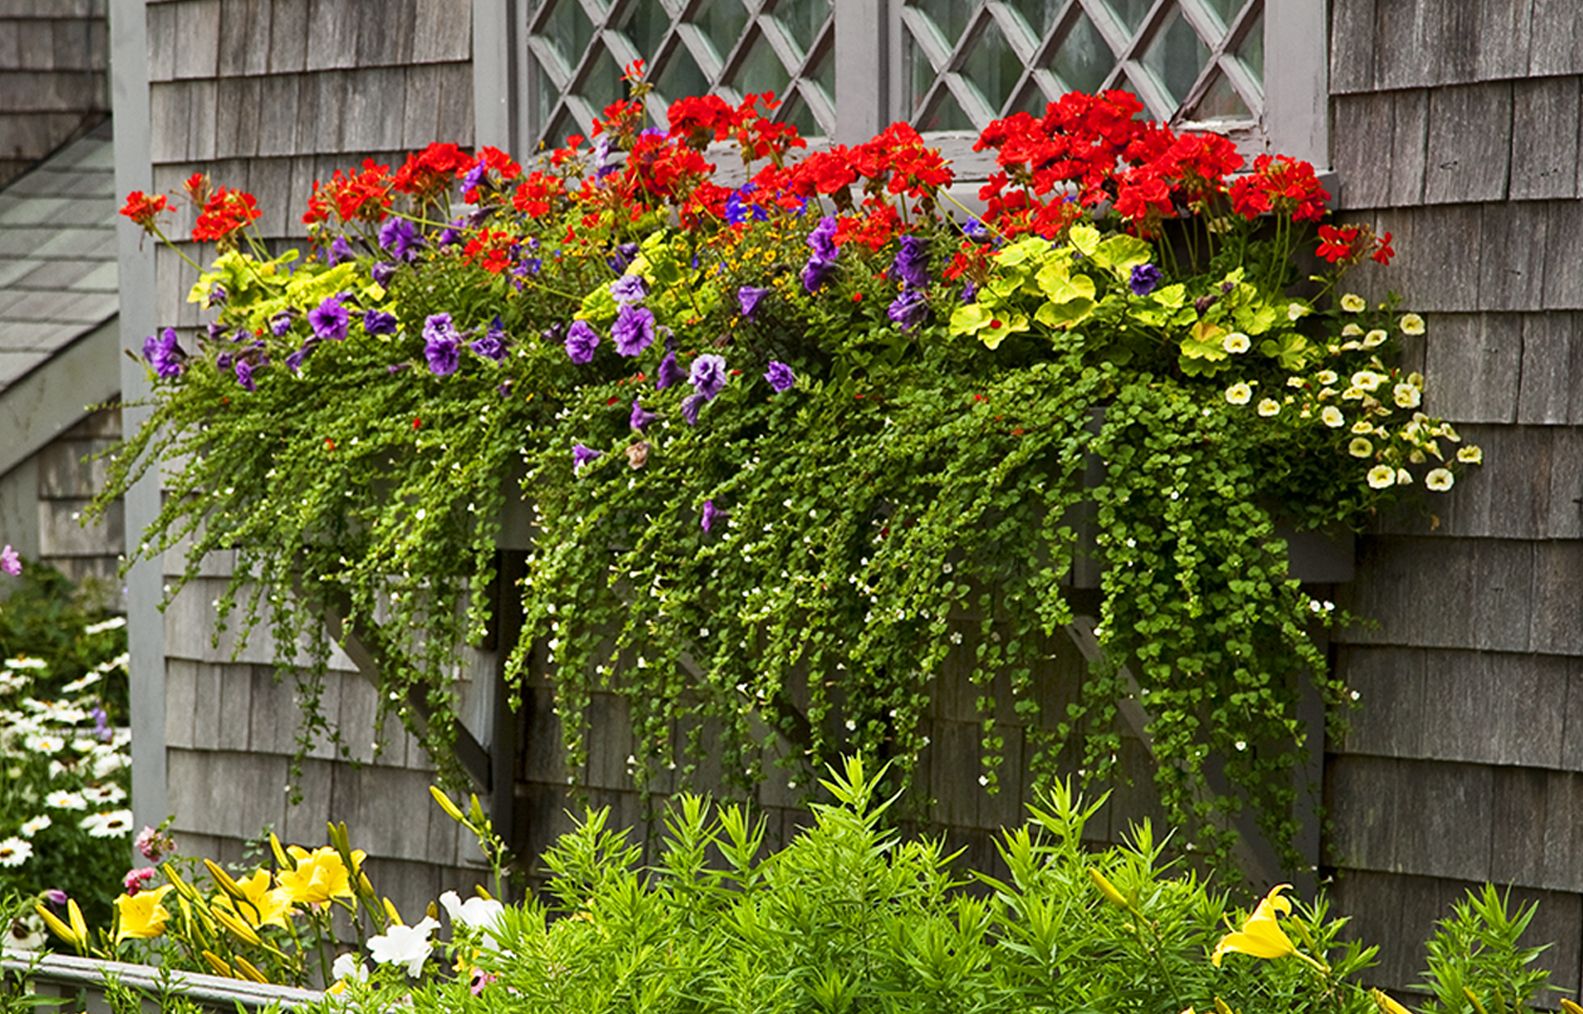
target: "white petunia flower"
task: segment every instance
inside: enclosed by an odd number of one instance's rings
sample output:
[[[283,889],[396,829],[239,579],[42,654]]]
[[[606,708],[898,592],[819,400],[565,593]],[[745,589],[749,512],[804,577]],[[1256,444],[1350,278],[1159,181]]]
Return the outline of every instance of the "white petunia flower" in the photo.
[[[1367,474],[1367,484],[1374,489],[1383,489],[1394,485],[1396,481],[1396,470],[1387,465],[1382,464],[1371,468]]]
[[[1450,490],[1454,484],[1454,475],[1446,468],[1436,468],[1427,473],[1425,480],[1426,487],[1432,491],[1441,492]]]
[[[368,972],[366,967],[353,952],[344,952],[338,956],[332,964],[331,973],[335,979],[343,981],[349,980],[366,981],[368,977]]]
[[[1335,406],[1325,406],[1321,412],[1321,420],[1327,426],[1333,428],[1338,428],[1344,425],[1345,421],[1343,413]]]
[[[1384,343],[1388,338],[1387,332],[1380,329],[1375,329],[1370,331],[1364,336],[1362,344],[1364,348],[1370,349],[1375,348]]]
[[[1353,374],[1351,378],[1351,386],[1365,392],[1374,392],[1385,379],[1382,375],[1370,370],[1362,370]]]
[[[1360,295],[1353,293],[1347,293],[1342,295],[1339,302],[1342,310],[1351,313],[1359,313],[1363,311],[1367,308],[1367,303]]]
[[[1415,336],[1424,334],[1426,329],[1425,323],[1422,317],[1415,313],[1406,313],[1399,319],[1399,326],[1404,334]]]

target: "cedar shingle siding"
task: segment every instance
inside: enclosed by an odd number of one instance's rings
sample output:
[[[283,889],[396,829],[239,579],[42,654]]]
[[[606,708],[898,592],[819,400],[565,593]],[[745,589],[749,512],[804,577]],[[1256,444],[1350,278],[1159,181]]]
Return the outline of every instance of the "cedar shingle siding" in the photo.
[[[1332,0],[1332,148],[1346,213],[1395,232],[1401,255],[1391,269],[1368,282],[1372,295],[1394,288],[1430,321],[1424,347],[1428,411],[1467,423],[1462,432],[1485,447],[1487,461],[1435,509],[1387,519],[1360,546],[1358,575],[1342,601],[1380,625],[1339,635],[1334,664],[1363,696],[1350,733],[1327,757],[1326,792],[1333,823],[1324,845],[1342,908],[1355,916],[1357,933],[1394,944],[1383,952],[1382,978],[1397,985],[1416,981],[1423,959],[1414,946],[1470,883],[1492,880],[1542,904],[1532,937],[1557,943],[1543,959],[1563,988],[1578,988],[1583,881],[1583,472],[1583,344],[1575,311],[1583,308],[1583,203],[1578,202],[1580,77],[1583,73],[1583,10],[1572,0]]]
[[[0,0],[0,186],[26,171],[32,165],[101,119],[108,110],[106,0]]]

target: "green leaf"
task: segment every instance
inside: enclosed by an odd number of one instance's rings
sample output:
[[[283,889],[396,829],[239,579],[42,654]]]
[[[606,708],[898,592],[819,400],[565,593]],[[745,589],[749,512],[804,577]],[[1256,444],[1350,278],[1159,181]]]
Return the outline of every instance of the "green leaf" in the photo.
[[[1093,262],[1101,268],[1113,270],[1120,276],[1128,276],[1134,267],[1147,263],[1151,260],[1152,250],[1148,243],[1136,237],[1127,235],[1115,235],[1101,243],[1092,255]]]
[[[1091,224],[1079,222],[1073,225],[1069,231],[1069,239],[1071,246],[1079,251],[1086,257],[1092,258],[1100,247],[1101,243],[1099,230]]]

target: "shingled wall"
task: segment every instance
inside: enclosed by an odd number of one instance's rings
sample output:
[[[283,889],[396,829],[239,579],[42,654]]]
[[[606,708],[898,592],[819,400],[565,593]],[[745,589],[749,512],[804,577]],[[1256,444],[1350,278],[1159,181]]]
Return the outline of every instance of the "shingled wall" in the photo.
[[[201,169],[217,183],[254,192],[264,215],[258,225],[265,238],[281,241],[301,236],[300,216],[313,181],[369,156],[393,164],[431,140],[472,141],[471,4],[466,0],[383,0],[377,6],[331,0],[175,0],[147,4],[151,152],[155,188],[178,193],[186,176]],[[234,637],[212,646],[213,608],[230,563],[216,558],[166,613],[166,731],[169,801],[184,850],[234,861],[267,824],[288,840],[322,843],[326,818],[345,820],[372,857],[371,877],[404,911],[419,910],[445,886],[466,890],[479,878],[475,869],[460,869],[475,853],[429,800],[430,762],[412,739],[395,731],[377,758],[373,750],[374,688],[338,653],[324,690],[324,710],[338,724],[359,766],[337,759],[328,743],[314,751],[302,775],[303,803],[289,807],[284,793],[299,715],[293,683],[274,680],[270,646],[257,637],[233,659]],[[158,251],[157,319],[170,324],[197,324],[198,310],[183,301],[194,276],[174,254]],[[190,228],[191,213],[183,211],[174,230]],[[191,250],[201,263],[213,250]]]
[[[33,164],[103,118],[108,110],[106,0],[0,0],[0,186],[26,171]]]
[[[1423,959],[1412,947],[1467,886],[1487,880],[1514,887],[1513,897],[1542,902],[1531,936],[1557,944],[1543,959],[1563,988],[1578,988],[1583,914],[1583,545],[1583,255],[1583,168],[1578,160],[1583,11],[1573,0],[1332,0],[1332,146],[1348,212],[1394,232],[1400,256],[1389,272],[1369,280],[1374,295],[1390,286],[1430,319],[1422,355],[1428,369],[1427,409],[1465,423],[1461,432],[1485,447],[1485,467],[1468,475],[1431,518],[1421,514],[1387,520],[1360,547],[1359,571],[1344,603],[1380,624],[1341,635],[1336,665],[1363,697],[1350,734],[1328,757],[1326,790],[1334,824],[1325,844],[1340,904],[1366,938],[1397,942],[1383,955],[1382,977],[1394,985],[1415,981]]]

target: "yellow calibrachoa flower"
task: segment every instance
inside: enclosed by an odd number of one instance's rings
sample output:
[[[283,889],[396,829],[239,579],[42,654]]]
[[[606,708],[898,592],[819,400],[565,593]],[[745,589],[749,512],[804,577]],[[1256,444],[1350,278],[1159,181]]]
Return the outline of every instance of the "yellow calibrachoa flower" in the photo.
[[[1342,309],[1347,312],[1353,313],[1357,313],[1361,312],[1367,308],[1367,303],[1360,295],[1353,293],[1342,294],[1339,302]]]
[[[1273,887],[1243,924],[1241,929],[1227,934],[1220,939],[1211,956],[1212,964],[1219,968],[1224,954],[1230,952],[1241,953],[1260,958],[1271,959],[1300,954],[1295,946],[1278,924],[1277,916],[1291,913],[1291,902],[1280,895],[1292,885],[1281,884]]]
[[[326,902],[333,898],[353,898],[349,872],[336,849],[329,846],[320,847],[311,853],[299,846],[292,845],[286,850],[296,863],[296,869],[281,869],[278,874],[279,887],[286,891],[291,901],[310,904]],[[360,866],[365,854],[361,849],[352,852],[353,867]]]
[[[162,904],[163,897],[174,888],[168,884],[158,888],[141,890],[135,895],[123,894],[114,901],[117,912],[116,944],[128,938],[149,939],[163,935],[170,913]]]
[[[279,887],[271,887],[270,875],[266,870],[258,869],[250,877],[233,880],[246,900],[237,900],[222,892],[214,896],[213,903],[216,907],[223,908],[240,918],[254,929],[269,925],[286,928],[287,918],[291,911],[292,899],[288,891]]]

